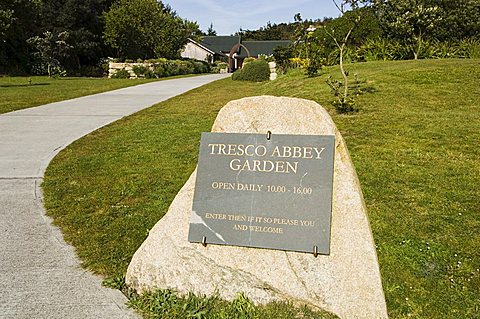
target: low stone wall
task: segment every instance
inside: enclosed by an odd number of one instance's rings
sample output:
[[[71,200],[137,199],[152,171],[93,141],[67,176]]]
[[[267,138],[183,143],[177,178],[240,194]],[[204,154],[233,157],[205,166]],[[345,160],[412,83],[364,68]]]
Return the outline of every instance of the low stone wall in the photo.
[[[131,62],[123,63],[113,62],[109,62],[108,78],[110,78],[118,71],[124,69],[129,72],[130,78],[134,79],[138,78],[136,74],[132,71],[134,66],[142,66],[148,69],[153,71],[155,64],[153,63],[137,63]],[[277,77],[276,66],[276,62],[268,62],[270,70],[270,80],[275,80]],[[218,73],[227,73],[229,69],[225,68],[226,69],[220,69]]]
[[[136,66],[143,66],[151,70],[153,70],[154,63],[125,63],[109,62],[109,70],[108,77],[110,78],[118,71],[124,69],[129,72],[130,78],[134,79],[138,78],[134,72],[133,71],[133,67]]]

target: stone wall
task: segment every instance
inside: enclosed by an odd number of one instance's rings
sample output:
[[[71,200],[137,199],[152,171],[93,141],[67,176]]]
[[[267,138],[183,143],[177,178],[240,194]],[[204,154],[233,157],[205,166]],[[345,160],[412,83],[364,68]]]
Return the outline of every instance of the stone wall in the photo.
[[[133,67],[136,66],[142,66],[146,67],[151,70],[153,70],[153,64],[151,63],[123,63],[109,62],[109,67],[108,78],[110,78],[118,71],[124,69],[129,72],[130,76],[130,78],[134,78],[132,79],[138,78],[133,71]]]

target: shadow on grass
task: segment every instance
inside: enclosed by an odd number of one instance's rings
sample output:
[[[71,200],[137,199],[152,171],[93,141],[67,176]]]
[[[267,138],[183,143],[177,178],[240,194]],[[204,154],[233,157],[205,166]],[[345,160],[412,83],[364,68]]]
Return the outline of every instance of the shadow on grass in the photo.
[[[22,87],[39,86],[46,86],[51,84],[49,83],[38,83],[30,84],[26,83],[24,84],[8,84],[0,85],[0,87],[6,88],[13,87]]]

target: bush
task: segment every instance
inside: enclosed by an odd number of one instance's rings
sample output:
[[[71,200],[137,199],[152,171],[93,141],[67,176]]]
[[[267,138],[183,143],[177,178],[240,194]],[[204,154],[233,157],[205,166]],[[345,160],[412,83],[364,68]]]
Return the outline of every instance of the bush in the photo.
[[[480,41],[472,38],[473,39],[465,39],[459,42],[459,51],[462,57],[469,58],[480,58]]]
[[[168,76],[167,67],[166,68],[166,63],[156,63],[154,67],[153,72],[156,77],[160,77],[159,78]]]
[[[269,80],[270,76],[270,70],[268,64],[265,60],[257,60],[251,62],[247,64],[241,69],[235,72],[232,77],[233,80],[239,80],[256,82],[260,82]]]
[[[243,66],[247,65],[249,63],[257,60],[256,58],[252,57],[248,57],[246,58],[245,58],[243,62]]]
[[[132,68],[132,70],[138,78],[139,77],[145,77],[145,75],[149,69],[143,65],[134,65]]]
[[[157,78],[156,73],[155,75],[154,71],[150,70],[147,70],[144,75],[144,78],[148,79]]]
[[[116,71],[111,77],[111,78],[118,79],[126,79],[130,78],[130,75],[128,71],[124,69],[123,69]]]
[[[225,62],[220,61],[216,61],[211,71],[213,72],[211,73],[221,73],[223,69],[223,71],[228,71],[228,64]]]
[[[209,64],[205,62],[198,61],[194,61],[196,62],[193,62],[194,68],[194,73],[197,74],[204,73],[208,73],[210,70]]]
[[[194,63],[191,61],[187,61],[175,60],[175,62],[178,66],[178,75],[182,75],[193,74],[194,72]]]

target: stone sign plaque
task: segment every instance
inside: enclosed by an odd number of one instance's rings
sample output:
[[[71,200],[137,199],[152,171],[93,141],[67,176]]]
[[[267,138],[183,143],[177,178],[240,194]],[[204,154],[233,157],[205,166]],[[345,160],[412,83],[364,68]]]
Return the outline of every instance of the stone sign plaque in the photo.
[[[331,222],[335,140],[334,135],[285,135],[214,133],[202,133],[191,219],[188,240],[192,242],[252,247],[324,254],[330,254],[330,228]]]

